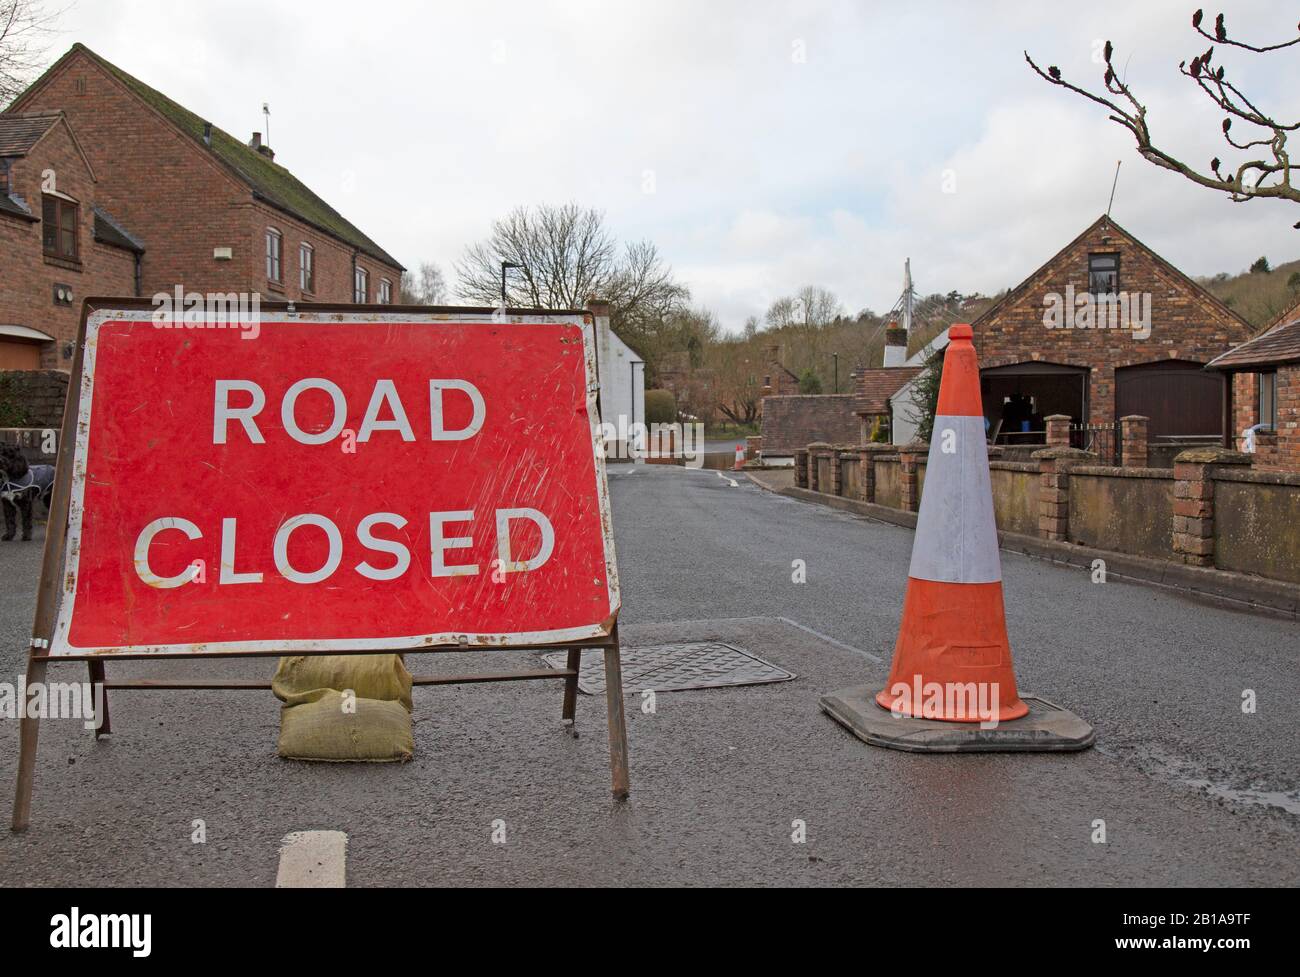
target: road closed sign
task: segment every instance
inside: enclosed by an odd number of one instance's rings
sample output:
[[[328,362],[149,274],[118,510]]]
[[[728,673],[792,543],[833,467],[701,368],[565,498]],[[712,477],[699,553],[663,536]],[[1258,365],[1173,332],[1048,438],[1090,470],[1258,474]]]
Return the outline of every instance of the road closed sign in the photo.
[[[581,640],[608,634],[618,611],[619,596],[606,484],[595,413],[596,376],[590,329],[580,314],[525,315],[495,322],[490,314],[270,313],[263,307],[255,330],[155,322],[147,310],[93,311],[86,324],[67,534],[51,656],[397,650],[458,643],[480,646]]]

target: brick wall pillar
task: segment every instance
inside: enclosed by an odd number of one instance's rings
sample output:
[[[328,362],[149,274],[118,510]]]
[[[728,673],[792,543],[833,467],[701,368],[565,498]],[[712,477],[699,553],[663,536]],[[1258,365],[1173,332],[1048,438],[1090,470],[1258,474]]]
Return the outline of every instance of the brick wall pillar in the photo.
[[[1278,367],[1276,384],[1278,438],[1277,465],[1281,470],[1300,473],[1300,364],[1290,364]]]
[[[928,456],[929,444],[919,440],[915,440],[899,449],[901,486],[900,497],[901,506],[904,511],[913,512],[919,511],[920,495],[919,467],[920,461]]]
[[[832,446],[830,453],[830,474],[831,484],[829,488],[829,493],[838,496],[842,495],[843,489],[843,473],[840,446]]]
[[[819,459],[825,455],[830,446],[824,442],[816,442],[808,445],[809,463],[808,486],[812,491],[827,492],[829,488],[820,484],[819,469]]]
[[[1046,427],[1046,442],[1049,447],[1068,447],[1070,440],[1069,428],[1071,419],[1068,415],[1057,415],[1049,415],[1044,419]]]
[[[1068,539],[1069,527],[1069,476],[1071,468],[1080,464],[1085,464],[1098,460],[1095,454],[1066,446],[1052,446],[1033,452],[1032,456],[1039,464],[1039,505],[1038,536],[1049,540],[1064,541]]]
[[[1140,415],[1129,415],[1121,418],[1121,442],[1120,463],[1121,467],[1145,468],[1148,464],[1148,417]]]
[[[807,489],[810,484],[810,455],[808,449],[804,448],[795,449],[794,457],[795,461],[795,483],[796,487]]]
[[[875,503],[875,460],[878,455],[891,453],[895,450],[891,446],[882,444],[864,444],[854,448],[860,459],[860,489],[859,500],[870,503]]]
[[[1264,469],[1275,469],[1279,467],[1278,436],[1276,432],[1270,431],[1255,431],[1254,444],[1253,466]]]
[[[761,457],[761,450],[762,440],[761,436],[756,435],[746,436],[746,455],[748,459],[757,459]]]
[[[1174,513],[1173,544],[1174,558],[1195,566],[1212,566],[1214,561],[1214,474],[1218,467],[1229,465],[1250,465],[1251,455],[1219,448],[1209,447],[1192,449],[1181,453],[1174,459]]]

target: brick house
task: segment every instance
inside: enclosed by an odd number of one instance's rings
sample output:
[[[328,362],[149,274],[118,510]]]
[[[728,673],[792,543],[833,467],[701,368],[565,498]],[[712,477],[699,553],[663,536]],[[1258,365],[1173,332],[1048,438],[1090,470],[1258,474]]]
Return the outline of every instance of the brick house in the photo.
[[[764,374],[761,386],[760,397],[796,395],[800,393],[799,378],[790,370],[783,365],[781,358],[781,345],[775,344],[764,347]]]
[[[91,172],[96,206],[139,247],[139,279],[106,289],[83,277],[86,270],[66,269],[77,298],[99,291],[149,296],[181,285],[185,291],[259,293],[269,300],[384,303],[397,301],[402,265],[281,165],[257,132],[246,144],[80,45],[76,44],[0,114],[0,120],[33,113],[61,113],[82,151],[83,160],[72,169]],[[49,301],[28,309],[21,324],[52,335],[56,343],[41,352],[41,365],[67,367],[57,347],[75,336],[76,317],[56,316]],[[80,217],[90,241],[90,207]],[[0,252],[0,262],[7,266],[16,256],[8,250]],[[85,179],[58,171],[59,181]]]
[[[1242,431],[1259,425],[1254,434],[1255,467],[1300,472],[1300,304],[1282,316],[1255,338],[1219,356],[1208,365],[1211,371],[1220,371],[1232,378],[1232,433],[1238,447],[1242,447]]]
[[[853,409],[861,424],[861,443],[873,441],[873,435],[883,441],[897,440],[895,434],[908,418],[896,417],[892,399],[906,385],[924,372],[924,366],[907,359],[909,336],[907,330],[899,327],[897,322],[891,320],[885,333],[885,344],[881,368],[859,368],[853,375],[855,397]]]
[[[144,247],[100,205],[101,184],[72,126],[61,112],[0,114],[0,270],[4,282],[0,292],[0,370],[33,370],[69,367],[83,298],[89,295],[135,294],[136,272]]]
[[[1223,374],[1203,369],[1214,357],[1250,338],[1251,324],[1104,215],[971,323],[981,365],[981,389],[988,425],[1002,443],[1042,442],[1045,416],[1061,414],[1097,430],[1076,432],[1076,437],[1104,455],[1115,450],[1114,425],[1123,416],[1137,414],[1150,417],[1149,434],[1153,440],[1196,439],[1222,441],[1227,435],[1230,400]]]

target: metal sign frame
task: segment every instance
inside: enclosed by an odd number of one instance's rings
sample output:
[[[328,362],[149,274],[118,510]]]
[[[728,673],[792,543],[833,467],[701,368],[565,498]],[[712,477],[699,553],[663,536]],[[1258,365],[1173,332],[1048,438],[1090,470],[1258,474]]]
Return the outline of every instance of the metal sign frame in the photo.
[[[75,489],[83,484],[94,349],[87,370],[88,326],[111,318],[153,311],[152,303],[142,298],[94,298],[85,299],[57,453],[56,472],[26,672],[27,688],[44,683],[50,662],[87,661],[90,681],[103,686],[102,714],[95,738],[111,733],[108,692],[134,690],[270,690],[270,680],[214,679],[106,679],[107,660],[193,660],[201,658],[257,658],[299,655],[425,653],[463,653],[467,651],[566,650],[566,668],[491,673],[413,676],[413,685],[425,686],[535,680],[564,680],[562,720],[569,725],[575,720],[581,652],[601,651],[604,658],[612,791],[615,800],[626,800],[630,791],[617,617],[619,600],[603,453],[597,434],[593,442],[612,611],[610,621],[583,633],[548,632],[496,635],[436,635],[433,642],[368,642],[366,647],[312,646],[297,642],[232,642],[230,647],[194,652],[174,646],[50,654],[60,622],[66,620],[62,593]],[[476,307],[436,307],[265,302],[260,307],[275,317],[312,322],[341,321],[344,314],[372,321],[410,321],[414,318],[452,321],[487,320],[502,310]],[[30,716],[24,702],[12,827],[14,831],[26,830],[30,821],[40,717]],[[565,321],[592,325],[591,339],[584,333],[593,433],[599,428],[594,318],[589,312],[569,310],[506,309],[506,321]]]

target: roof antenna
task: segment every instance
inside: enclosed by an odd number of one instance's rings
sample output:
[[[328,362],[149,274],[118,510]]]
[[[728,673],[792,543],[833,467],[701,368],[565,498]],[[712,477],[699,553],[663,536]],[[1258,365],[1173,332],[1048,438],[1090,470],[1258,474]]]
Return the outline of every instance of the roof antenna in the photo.
[[[262,111],[264,115],[266,138],[266,143],[269,147],[271,143],[269,128],[269,103],[264,102],[262,106]]]
[[[1107,218],[1109,218],[1114,199],[1120,167],[1122,160],[1117,160],[1117,164],[1110,197],[1106,214]]]

